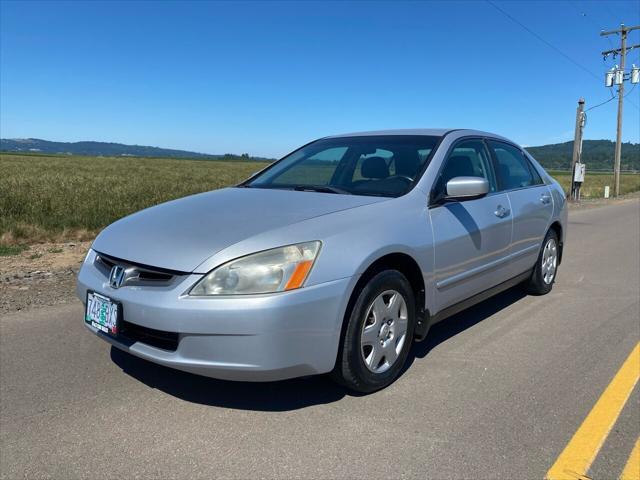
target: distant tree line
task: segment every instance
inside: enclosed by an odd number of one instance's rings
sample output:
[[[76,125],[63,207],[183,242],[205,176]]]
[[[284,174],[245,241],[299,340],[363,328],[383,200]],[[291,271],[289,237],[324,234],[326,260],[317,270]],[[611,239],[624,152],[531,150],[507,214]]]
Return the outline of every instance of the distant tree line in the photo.
[[[240,154],[226,153],[222,155],[215,155],[179,150],[154,147],[102,142],[54,142],[38,139],[0,139],[0,151],[43,155],[52,154],[98,156],[127,156],[185,158],[236,161],[273,161],[274,159],[252,156],[247,153]],[[571,164],[573,148],[573,141],[569,142],[526,148],[545,168],[552,170],[568,170]],[[584,140],[583,145],[582,159],[586,164],[588,170],[613,170],[615,143],[608,140]],[[626,170],[640,171],[640,144],[622,143],[621,169]]]
[[[233,154],[215,155],[189,151],[137,145],[129,145],[117,143],[88,141],[78,142],[55,142],[39,139],[29,138],[27,139],[0,139],[0,151],[31,154],[37,155],[41,154],[95,156],[134,157],[151,157],[221,160],[236,161],[272,161],[272,159],[251,156],[247,153],[240,154]]]

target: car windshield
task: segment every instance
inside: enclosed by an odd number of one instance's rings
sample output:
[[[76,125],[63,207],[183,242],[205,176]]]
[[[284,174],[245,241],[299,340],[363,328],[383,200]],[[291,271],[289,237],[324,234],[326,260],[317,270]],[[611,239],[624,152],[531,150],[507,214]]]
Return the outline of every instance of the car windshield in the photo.
[[[418,178],[428,163],[440,137],[435,136],[405,135],[365,136],[343,137],[322,139],[309,144],[283,158],[240,186],[255,188],[269,188],[347,194],[397,197],[407,192]]]

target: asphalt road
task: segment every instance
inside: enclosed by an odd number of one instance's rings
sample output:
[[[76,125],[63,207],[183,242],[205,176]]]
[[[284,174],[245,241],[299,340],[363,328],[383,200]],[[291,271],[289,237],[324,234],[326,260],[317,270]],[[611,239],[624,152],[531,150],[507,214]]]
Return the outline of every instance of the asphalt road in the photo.
[[[0,465],[2,478],[114,478],[118,477],[197,478],[475,478],[542,479],[600,396],[640,338],[640,203],[633,201],[620,205],[571,212],[569,237],[555,289],[546,297],[523,296],[518,290],[508,291],[436,326],[427,342],[416,344],[409,368],[393,386],[369,396],[352,396],[322,377],[267,384],[234,383],[212,380],[163,368],[121,353],[84,329],[80,303],[0,316]],[[592,478],[618,478],[640,431],[640,389],[637,385],[588,473]]]

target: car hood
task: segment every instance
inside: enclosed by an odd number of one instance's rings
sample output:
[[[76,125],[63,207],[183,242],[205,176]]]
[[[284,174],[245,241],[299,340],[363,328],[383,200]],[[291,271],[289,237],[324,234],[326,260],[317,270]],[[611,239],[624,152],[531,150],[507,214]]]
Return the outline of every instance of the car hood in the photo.
[[[209,257],[238,242],[267,231],[319,216],[382,201],[389,198],[269,189],[247,188],[228,188],[199,194],[161,204],[130,215],[114,223],[101,232],[91,247],[98,252],[135,263],[183,272],[192,272]]]

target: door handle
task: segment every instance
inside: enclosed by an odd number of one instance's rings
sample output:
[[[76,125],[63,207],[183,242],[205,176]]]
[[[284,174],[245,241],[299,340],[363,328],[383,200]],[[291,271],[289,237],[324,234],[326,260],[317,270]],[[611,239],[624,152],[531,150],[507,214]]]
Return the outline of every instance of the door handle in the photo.
[[[540,200],[542,204],[549,204],[551,200],[551,196],[546,194],[542,194],[540,197]]]
[[[499,204],[495,212],[494,213],[497,217],[502,218],[503,218],[509,215],[510,214],[510,210],[506,208]]]

